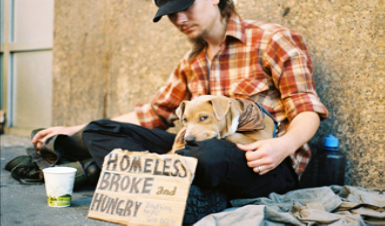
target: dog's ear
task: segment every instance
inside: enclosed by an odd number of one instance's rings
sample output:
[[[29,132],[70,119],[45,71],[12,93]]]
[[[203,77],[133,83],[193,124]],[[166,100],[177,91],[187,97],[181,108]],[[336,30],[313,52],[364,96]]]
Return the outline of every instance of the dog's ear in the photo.
[[[220,96],[217,96],[208,101],[210,101],[213,107],[213,110],[215,115],[218,120],[222,120],[230,109],[231,102],[229,98],[225,98]]]
[[[183,122],[183,116],[185,109],[186,104],[190,101],[182,101],[179,106],[176,110],[176,114],[181,122]]]
[[[231,98],[216,97],[211,102],[213,106],[214,112],[217,117],[219,120],[224,119],[224,123],[223,126],[220,131],[220,138],[223,138],[236,132],[238,128],[239,123],[239,119],[242,111],[242,107],[238,101],[232,98],[230,99]]]
[[[230,108],[225,116],[225,126],[221,131],[221,138],[223,138],[229,135],[233,134],[238,130],[239,120],[242,111],[241,108],[240,103],[234,99],[231,100]]]
[[[238,130],[239,120],[240,117],[243,111],[242,108],[243,107],[241,103],[235,99],[232,99],[232,104],[231,104],[229,112],[226,117],[227,129],[230,134],[234,133]]]

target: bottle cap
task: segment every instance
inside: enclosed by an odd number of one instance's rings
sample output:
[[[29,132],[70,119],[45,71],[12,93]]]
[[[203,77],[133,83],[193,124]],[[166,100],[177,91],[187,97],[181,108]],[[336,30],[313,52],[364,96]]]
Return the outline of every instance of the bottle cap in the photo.
[[[337,150],[338,152],[338,147],[339,143],[338,145],[339,141],[338,138],[337,138],[332,135],[328,135],[328,136],[324,138],[324,147],[328,150]]]

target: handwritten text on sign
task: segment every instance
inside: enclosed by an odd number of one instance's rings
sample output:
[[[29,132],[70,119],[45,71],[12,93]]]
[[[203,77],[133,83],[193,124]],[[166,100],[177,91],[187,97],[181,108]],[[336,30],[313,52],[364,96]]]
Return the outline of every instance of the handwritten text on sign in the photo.
[[[194,175],[197,160],[193,158],[176,155],[163,155],[151,154],[147,152],[132,152],[116,149],[106,156],[104,161],[101,175],[89,210],[88,217],[124,224],[137,225],[181,225],[189,189],[192,180]]]

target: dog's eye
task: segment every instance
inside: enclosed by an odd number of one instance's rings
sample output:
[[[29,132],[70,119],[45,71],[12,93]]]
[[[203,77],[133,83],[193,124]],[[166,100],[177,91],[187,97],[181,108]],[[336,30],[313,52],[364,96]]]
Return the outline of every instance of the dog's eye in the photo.
[[[207,116],[201,116],[200,119],[200,121],[203,121],[207,119],[209,117]]]
[[[184,124],[188,124],[186,123],[188,122],[186,118],[184,118],[183,121]]]

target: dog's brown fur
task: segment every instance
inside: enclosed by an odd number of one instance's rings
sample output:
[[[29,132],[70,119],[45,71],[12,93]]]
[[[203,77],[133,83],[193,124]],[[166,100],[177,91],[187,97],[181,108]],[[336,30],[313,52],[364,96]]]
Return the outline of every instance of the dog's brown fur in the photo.
[[[248,144],[258,140],[272,138],[274,127],[274,123],[273,119],[266,115],[263,119],[265,125],[265,129],[256,131],[237,132],[240,117],[243,113],[242,106],[238,100],[222,96],[203,95],[198,97],[191,101],[183,101],[177,109],[176,113],[180,120],[180,121],[184,123],[184,128],[179,131],[177,138],[181,136],[185,132],[184,139],[175,140],[170,154],[184,147],[185,141],[193,140],[200,141],[216,137],[216,138],[221,139],[223,138],[233,143]]]

